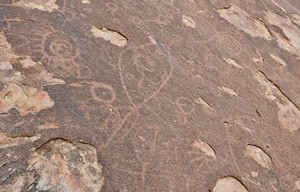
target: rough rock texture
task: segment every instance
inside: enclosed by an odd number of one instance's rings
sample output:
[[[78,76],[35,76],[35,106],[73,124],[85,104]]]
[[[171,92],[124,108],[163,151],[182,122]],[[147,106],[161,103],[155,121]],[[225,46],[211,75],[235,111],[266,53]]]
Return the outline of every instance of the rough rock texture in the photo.
[[[0,0],[0,191],[158,191],[217,191],[293,192],[300,191],[300,30],[300,1],[293,0],[120,0]]]
[[[104,179],[102,175],[102,167],[98,165],[97,158],[96,149],[90,145],[77,143],[72,143],[59,139],[52,140],[39,148],[31,155],[28,161],[28,166],[26,170],[12,182],[2,186],[1,190],[8,191],[44,191],[72,191],[76,192],[85,191],[85,192],[100,191],[103,185]]]

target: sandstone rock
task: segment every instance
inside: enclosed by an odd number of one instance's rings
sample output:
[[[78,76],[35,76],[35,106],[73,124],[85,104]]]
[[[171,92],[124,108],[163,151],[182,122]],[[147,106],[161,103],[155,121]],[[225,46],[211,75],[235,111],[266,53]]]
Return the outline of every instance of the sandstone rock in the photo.
[[[213,0],[209,1],[191,0],[121,0],[0,0],[0,191],[188,191],[247,191],[264,192],[299,191],[299,168],[300,89],[299,41],[300,6],[298,0]]]
[[[102,174],[102,166],[96,161],[98,160],[95,148],[89,145],[73,142],[73,143],[60,139],[56,139],[48,142],[32,153],[28,160],[28,166],[25,172],[18,176],[8,185],[2,185],[1,191],[15,191],[13,192],[22,191],[53,191],[57,192],[70,191],[79,192],[83,191],[90,192],[99,192],[104,184],[104,178]]]

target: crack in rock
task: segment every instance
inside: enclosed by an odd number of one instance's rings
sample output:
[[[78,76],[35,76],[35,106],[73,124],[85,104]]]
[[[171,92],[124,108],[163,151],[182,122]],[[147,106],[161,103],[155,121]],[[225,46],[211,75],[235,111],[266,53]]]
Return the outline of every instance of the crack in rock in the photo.
[[[110,29],[104,28],[99,28],[93,27],[91,30],[91,31],[95,37],[99,37],[105,40],[110,42],[112,44],[117,46],[122,47],[126,45],[128,40],[125,36],[118,32]]]
[[[292,18],[292,20],[288,17],[283,17],[270,11],[265,12],[265,13],[267,21],[272,25],[274,25],[278,27],[282,30],[283,34],[284,35],[279,34],[274,31],[273,33],[280,47],[298,56],[299,59],[300,55],[300,40],[299,36],[300,32],[300,28],[295,24],[294,23]],[[295,21],[297,17],[293,16]],[[285,38],[286,35],[288,39]]]
[[[233,6],[223,8],[217,10],[221,17],[227,20],[228,22],[232,24],[237,28],[254,37],[259,37],[263,38],[267,40],[272,40],[272,35],[264,23],[261,19],[251,17],[247,12],[241,9],[236,5],[231,5]]]
[[[270,100],[276,103],[278,107],[278,118],[283,128],[291,132],[293,132],[299,129],[300,127],[300,111],[298,106],[281,90],[279,86],[269,79],[264,73],[260,71],[255,76],[255,77],[266,89],[265,94],[269,100]]]

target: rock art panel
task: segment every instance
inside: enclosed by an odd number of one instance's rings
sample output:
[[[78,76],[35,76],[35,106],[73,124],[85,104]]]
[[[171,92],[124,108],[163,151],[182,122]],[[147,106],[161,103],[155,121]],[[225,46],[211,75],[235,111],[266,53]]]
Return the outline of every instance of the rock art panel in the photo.
[[[177,106],[181,112],[185,114],[189,114],[193,112],[195,107],[194,106],[194,102],[190,99],[186,97],[179,97],[178,99],[177,97],[176,104]]]
[[[242,183],[233,177],[224,177],[226,178],[219,179],[216,184],[214,188],[213,187],[213,192],[248,192],[248,191]]]
[[[217,39],[219,47],[220,47],[224,50],[230,53],[235,55],[239,55],[241,53],[242,49],[241,50],[241,45],[234,37],[229,34],[225,32],[220,32],[222,33],[217,34]]]
[[[159,1],[109,0],[96,1],[92,0],[2,0],[0,4],[0,27],[2,32],[0,40],[0,135],[0,191],[125,191],[256,191],[294,191],[298,188],[300,156],[295,153],[299,148],[299,102],[297,96],[300,90],[297,83],[300,77],[297,62],[297,35],[300,21],[297,0],[258,0],[254,1],[222,0],[203,1],[197,0],[176,1],[172,0]],[[272,78],[281,80],[277,84]],[[96,151],[101,159],[97,160]],[[103,176],[107,176],[103,185]],[[103,161],[103,174],[101,165]]]

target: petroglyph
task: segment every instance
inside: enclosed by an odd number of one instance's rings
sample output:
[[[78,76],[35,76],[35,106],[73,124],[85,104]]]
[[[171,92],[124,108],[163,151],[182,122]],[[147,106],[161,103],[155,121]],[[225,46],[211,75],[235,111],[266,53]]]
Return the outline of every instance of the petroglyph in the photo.
[[[169,54],[163,46],[159,44],[154,45],[150,44],[136,49],[128,49],[123,52],[122,53],[118,63],[119,67],[119,72],[121,79],[123,87],[129,99],[133,105],[144,102],[155,96],[165,84],[172,75],[172,67],[170,63]],[[130,60],[127,59],[130,58]]]
[[[248,191],[242,183],[233,177],[224,177],[226,178],[219,179],[216,184],[214,188],[213,187],[213,192],[248,192]]]
[[[46,85],[64,84],[65,82],[59,79],[52,78],[52,75],[47,72],[41,64],[32,61],[30,57],[24,57],[26,56],[19,57],[11,52],[8,44],[6,40],[2,34],[0,34],[0,46],[2,51],[0,59],[1,67],[0,72],[2,76],[0,81],[5,84],[0,92],[0,113],[7,113],[11,108],[15,108],[19,111],[21,115],[26,115],[30,113],[34,114],[44,109],[50,108],[54,105],[54,101],[49,97],[48,93],[42,90],[42,87]]]
[[[244,69],[244,67],[243,67],[239,64],[233,59],[229,58],[228,59],[224,57],[223,58],[228,64],[236,67],[242,69]]]
[[[91,89],[90,87],[92,97],[97,101],[107,103],[111,103],[116,99],[116,95],[114,89],[109,85],[102,83],[94,82],[96,83],[92,83]]]
[[[192,18],[192,17],[185,15],[183,15],[182,18],[182,22],[189,27],[194,28],[196,27],[196,23]]]
[[[200,140],[196,141],[194,141],[193,146],[196,150],[199,150],[203,152],[204,154],[205,155],[214,158],[212,159],[216,159],[216,154],[214,149],[208,144],[207,143]]]
[[[30,9],[38,9],[38,10],[51,12],[59,8],[57,4],[56,5],[56,0],[21,0],[17,2],[12,5],[15,5],[23,7]]]
[[[299,112],[298,83],[300,70],[296,57],[296,36],[291,40],[287,31],[288,25],[300,26],[298,0],[259,0],[255,1],[221,0],[204,1],[196,0],[176,1],[172,0],[128,1],[108,0],[104,1],[86,0],[0,0],[0,27],[7,40],[0,44],[0,101],[5,101],[8,107],[0,103],[4,110],[0,114],[0,130],[4,148],[0,146],[0,191],[122,191],[126,192],[135,191],[240,191],[278,191],[294,192],[299,181],[298,172],[300,157],[294,153],[298,150]],[[260,84],[254,77],[258,70],[266,71],[266,75]],[[31,6],[43,2],[53,2],[55,8]],[[262,151],[268,154],[273,163],[267,169],[268,160],[260,159]],[[103,187],[102,166],[95,163],[103,162],[106,179]],[[273,18],[265,14],[269,12],[279,15]],[[282,22],[277,21],[277,17],[283,18]],[[285,44],[286,50],[278,44]],[[296,123],[293,127],[287,123]],[[251,146],[260,148],[251,150]],[[273,2],[281,5],[280,9]]]
[[[92,81],[81,81],[83,82],[75,83],[71,83],[70,85],[78,89],[83,89],[89,91],[92,99],[98,102],[103,103],[109,104],[113,102],[116,98],[116,94],[114,89],[112,86],[102,82]]]
[[[29,38],[22,34],[18,34],[14,35],[20,42],[17,47],[19,51],[21,49],[25,50],[30,48],[29,52],[32,51],[35,58],[32,59],[37,60],[57,76],[65,78],[66,77],[81,77],[90,71],[87,66],[84,66],[77,64],[80,59],[80,52],[75,42],[72,38],[61,31],[59,31],[50,26],[48,26],[39,30],[33,30]]]
[[[18,136],[14,137],[6,135],[7,134],[0,133],[0,149],[4,148],[11,147],[28,143],[36,141],[40,139],[42,137],[40,136]]]
[[[278,119],[280,122],[283,128],[291,132],[293,132],[299,129],[300,127],[300,111],[298,107],[287,95],[283,93],[279,86],[277,85],[272,81],[263,73],[262,72],[258,72],[255,76],[255,77],[261,84],[265,86],[266,89],[265,94],[269,100],[270,100],[276,103],[278,107]]]
[[[184,114],[189,114],[193,112],[194,110],[194,104],[192,100],[186,97],[179,97],[178,99],[177,97],[176,103],[181,112],[186,113]]]
[[[261,148],[254,145],[248,145],[246,148],[246,155],[255,160],[258,164],[264,168],[269,169],[272,167],[272,161],[270,156],[262,149]]]
[[[91,31],[95,37],[98,37],[110,42],[112,44],[117,46],[122,47],[126,45],[128,40],[125,36],[118,32],[113,30],[109,29],[102,27],[104,28],[99,28],[93,27],[91,30]]]
[[[221,17],[222,17],[232,24],[237,28],[254,37],[259,37],[263,38],[267,40],[271,40],[272,39],[272,35],[271,34],[262,20],[255,18],[251,17],[247,12],[241,9],[236,5],[232,4],[229,8],[217,10]]]
[[[241,52],[242,51],[240,43],[232,36],[224,32],[220,32],[222,33],[217,34],[218,45],[222,48],[230,53],[237,55],[239,55]]]
[[[80,68],[79,66],[75,61],[79,54],[75,43],[72,39],[68,37],[64,34],[60,32],[52,32],[50,33],[48,32],[44,39],[44,45],[40,45],[45,48],[44,49],[45,57],[41,60],[43,60],[47,61],[49,66],[55,74],[56,74],[62,77],[69,76],[79,76],[80,72]]]

